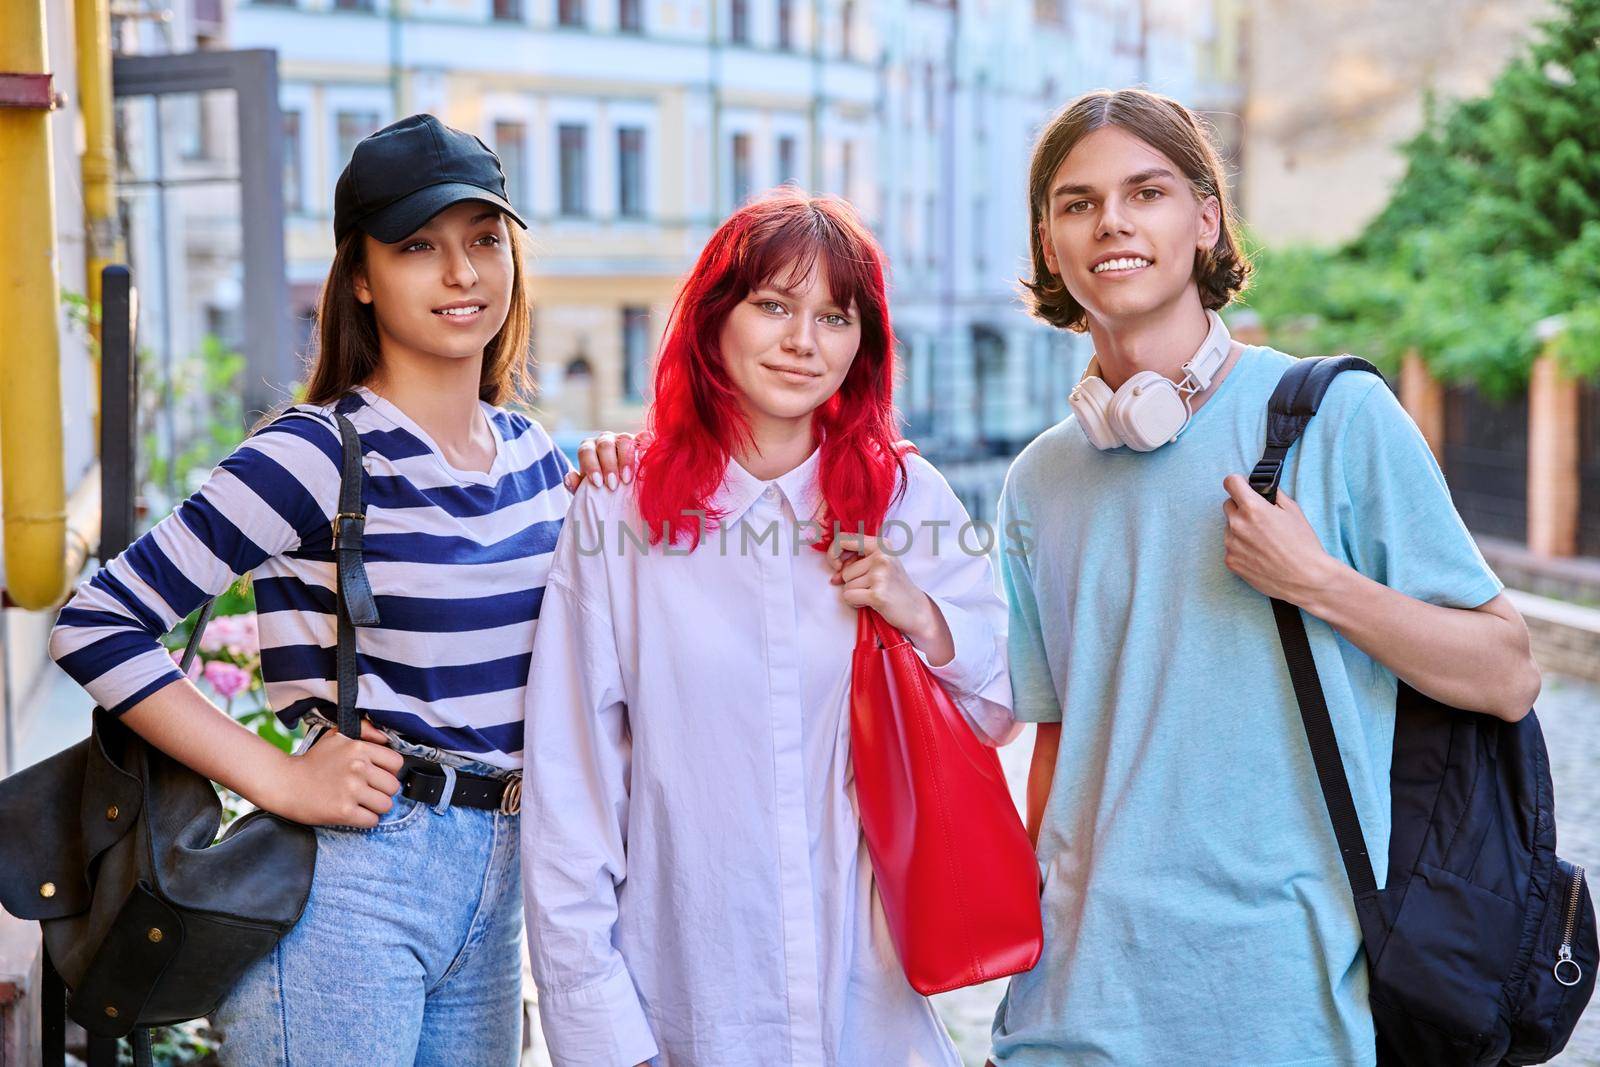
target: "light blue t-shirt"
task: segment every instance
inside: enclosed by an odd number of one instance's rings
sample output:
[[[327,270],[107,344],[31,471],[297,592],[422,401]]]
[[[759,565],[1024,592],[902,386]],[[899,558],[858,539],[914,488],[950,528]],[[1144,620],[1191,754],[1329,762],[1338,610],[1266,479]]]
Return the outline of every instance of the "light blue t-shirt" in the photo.
[[[994,1058],[999,1065],[1250,1065],[1371,1065],[1376,1058],[1358,924],[1267,599],[1224,567],[1224,477],[1250,471],[1263,449],[1267,399],[1293,358],[1270,349],[1248,347],[1178,440],[1151,453],[1094,449],[1072,416],[1037,438],[1013,463],[1001,501],[1002,557],[1010,608],[1010,668],[1019,720],[1063,723],[1057,766],[1037,849],[1043,870],[1044,954],[1035,969],[1014,979],[994,1021]],[[1468,609],[1489,601],[1502,589],[1460,520],[1427,444],[1388,388],[1371,374],[1348,372],[1336,378],[1303,438],[1289,453],[1282,482],[1331,554],[1379,582],[1431,603]],[[1396,677],[1320,621],[1307,615],[1311,643],[1379,885],[1385,874]]]

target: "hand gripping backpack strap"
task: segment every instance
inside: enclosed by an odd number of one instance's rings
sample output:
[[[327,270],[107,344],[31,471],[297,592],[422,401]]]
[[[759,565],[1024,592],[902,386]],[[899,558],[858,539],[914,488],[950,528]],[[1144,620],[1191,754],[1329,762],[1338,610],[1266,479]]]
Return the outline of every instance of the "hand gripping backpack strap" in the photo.
[[[335,414],[342,441],[342,469],[338,510],[333,523],[333,549],[336,567],[335,589],[337,624],[337,719],[339,731],[349,738],[360,738],[360,718],[356,705],[359,676],[354,627],[377,625],[379,618],[363,561],[363,532],[365,517],[362,453],[358,432],[343,414]]]
[[[1372,950],[1382,944],[1383,932],[1376,908],[1377,891],[1375,878],[1300,609],[1274,597],[1271,604],[1281,643],[1320,784],[1356,904],[1365,941]],[[1369,361],[1349,355],[1298,360],[1283,376],[1269,400],[1265,451],[1249,477],[1249,484],[1269,502],[1275,501],[1287,451],[1301,436],[1335,376],[1347,370],[1359,370],[1382,376]]]

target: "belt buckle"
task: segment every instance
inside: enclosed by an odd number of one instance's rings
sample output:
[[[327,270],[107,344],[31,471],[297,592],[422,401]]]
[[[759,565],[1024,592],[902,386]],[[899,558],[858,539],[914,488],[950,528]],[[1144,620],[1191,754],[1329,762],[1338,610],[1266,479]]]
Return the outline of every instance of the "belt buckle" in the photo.
[[[520,814],[522,793],[522,776],[519,774],[506,780],[498,811],[507,816]]]
[[[333,520],[332,525],[332,548],[336,550],[340,547],[340,529],[343,520],[351,520],[361,523],[364,529],[365,514],[358,512],[338,512]]]

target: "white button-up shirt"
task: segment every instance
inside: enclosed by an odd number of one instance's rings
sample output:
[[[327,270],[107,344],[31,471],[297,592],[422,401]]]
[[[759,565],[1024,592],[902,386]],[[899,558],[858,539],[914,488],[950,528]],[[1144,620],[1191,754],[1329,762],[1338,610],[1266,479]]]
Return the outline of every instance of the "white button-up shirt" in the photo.
[[[731,462],[713,506],[727,517],[691,552],[686,545],[639,548],[644,539],[632,491],[580,490],[555,552],[535,641],[527,705],[522,857],[532,965],[546,1041],[558,1067],[631,1066],[647,1060],[674,1067],[951,1065],[961,1062],[931,1004],[908,985],[890,939],[857,816],[850,752],[849,696],[857,612],[844,602],[823,554],[805,545],[822,502],[816,452],[801,466],[768,484]],[[969,516],[936,469],[913,454],[905,492],[890,507],[884,532],[912,578],[939,605],[954,637],[955,658],[933,671],[984,740],[1001,744],[1016,735],[1004,652],[1006,616],[979,530],[961,531]]]

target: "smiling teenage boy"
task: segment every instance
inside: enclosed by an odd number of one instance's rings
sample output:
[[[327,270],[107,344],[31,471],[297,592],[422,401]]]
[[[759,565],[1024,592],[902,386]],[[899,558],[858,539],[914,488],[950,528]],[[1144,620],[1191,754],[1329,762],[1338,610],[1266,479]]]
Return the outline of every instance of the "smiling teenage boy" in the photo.
[[[1426,443],[1385,385],[1372,374],[1340,374],[1286,465],[1278,501],[1269,505],[1244,480],[1263,448],[1267,399],[1293,357],[1231,341],[1217,313],[1243,286],[1250,267],[1237,246],[1219,159],[1196,118],[1177,102],[1142,90],[1091,93],[1064,107],[1038,139],[1030,170],[1033,313],[1053,326],[1090,333],[1096,355],[1072,399],[1073,414],[1033,442],[1013,464],[1001,502],[1001,529],[1025,521],[1035,536],[1002,552],[1017,719],[1040,723],[1028,788],[1028,819],[1044,874],[1045,952],[1036,969],[1014,978],[994,1021],[994,1061],[1002,1067],[1039,1064],[1372,1065],[1375,1043],[1357,920],[1269,607],[1268,595],[1302,607],[1371,856],[1387,855],[1388,781],[1397,677],[1450,705],[1515,721],[1527,712],[1541,684],[1524,624],[1462,525]]]

